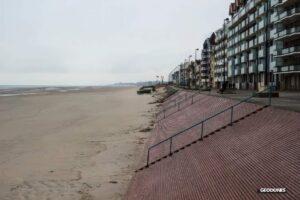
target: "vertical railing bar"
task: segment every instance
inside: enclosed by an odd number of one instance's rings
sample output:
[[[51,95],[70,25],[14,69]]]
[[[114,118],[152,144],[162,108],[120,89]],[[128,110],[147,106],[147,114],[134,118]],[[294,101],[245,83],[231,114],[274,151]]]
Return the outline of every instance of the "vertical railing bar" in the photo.
[[[230,124],[232,127],[233,121],[233,112],[234,106],[232,106],[231,109],[231,120]]]
[[[271,96],[272,90],[271,86],[270,85],[268,89],[269,93],[269,100],[268,105],[271,106],[271,102],[272,94]]]
[[[169,155],[172,155],[172,143],[173,137],[171,137],[170,140],[170,146],[169,149],[170,147],[169,151],[170,149]]]
[[[201,132],[201,140],[203,140],[203,136],[204,128],[204,121],[202,121]]]
[[[149,165],[149,155],[150,149],[148,149],[147,162],[147,168]]]

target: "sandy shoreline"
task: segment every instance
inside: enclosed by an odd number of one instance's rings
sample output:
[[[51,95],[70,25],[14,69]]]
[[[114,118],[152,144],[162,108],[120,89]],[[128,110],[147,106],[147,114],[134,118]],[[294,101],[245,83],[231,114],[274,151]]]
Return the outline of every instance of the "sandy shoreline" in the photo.
[[[149,95],[136,96],[136,88],[103,88],[82,91],[7,97],[0,97],[0,199],[8,200],[29,199],[37,200],[48,199],[60,199],[65,200],[72,199],[120,199],[125,192],[142,154],[144,143],[150,133],[139,131],[148,127],[155,109],[155,105],[150,103],[154,99]]]

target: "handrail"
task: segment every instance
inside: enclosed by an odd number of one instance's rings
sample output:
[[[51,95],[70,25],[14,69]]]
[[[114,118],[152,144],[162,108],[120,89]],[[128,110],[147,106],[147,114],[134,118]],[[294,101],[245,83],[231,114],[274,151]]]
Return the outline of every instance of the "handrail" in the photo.
[[[258,94],[263,92],[268,91],[268,96],[269,102],[268,100],[268,105],[271,105],[271,101],[272,95],[271,97],[272,90],[272,86],[268,86],[267,88],[262,91],[254,93],[249,97],[248,97],[233,105],[201,121],[185,129],[180,131],[169,137],[153,145],[148,148],[147,161],[147,165],[145,166],[149,166],[149,161],[150,151],[161,144],[170,140],[170,151],[169,155],[172,155],[172,142],[173,138],[195,127],[201,124],[202,124],[201,131],[201,135],[200,139],[202,140],[203,139],[204,125],[205,122],[221,114],[227,112],[225,111],[231,110],[231,118],[230,125],[232,125],[233,121],[233,111],[234,107],[236,107],[241,104],[248,101],[253,98]]]
[[[157,113],[157,116],[163,113],[164,113],[164,118],[166,117],[165,114],[165,112],[172,108],[180,106],[181,103],[186,101],[190,99],[192,99],[192,104],[194,103],[193,100],[193,98],[197,95],[199,94],[197,93],[195,93],[193,94],[189,96],[188,97],[186,93],[185,98],[186,99],[182,99],[184,100],[178,102],[173,105],[171,105],[165,108],[163,108],[163,110]],[[171,101],[177,101],[175,100],[177,99],[173,100]]]

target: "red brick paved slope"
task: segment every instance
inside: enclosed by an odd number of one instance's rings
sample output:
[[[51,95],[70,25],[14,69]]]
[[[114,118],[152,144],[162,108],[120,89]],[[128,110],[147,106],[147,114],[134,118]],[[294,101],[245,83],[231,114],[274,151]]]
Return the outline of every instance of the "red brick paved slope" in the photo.
[[[125,199],[132,200],[136,199],[140,200],[145,199],[161,200],[176,199],[277,199],[298,199],[299,195],[299,152],[300,114],[293,112],[276,109],[269,107],[248,117],[200,141],[145,169],[136,173],[132,181]],[[199,111],[195,111],[196,106],[188,112],[195,112],[191,114],[186,111],[180,114],[174,114],[173,119],[166,120],[152,135],[149,144],[160,140],[170,134],[173,130],[180,129],[180,127],[189,124],[195,114],[199,117],[209,114],[209,110],[198,104],[201,109]],[[281,194],[263,194],[257,193],[257,189],[263,187],[287,187],[287,193]],[[224,104],[221,99],[213,99],[216,97],[202,96],[204,102],[214,102],[213,112],[220,108],[214,104]],[[253,104],[245,104],[239,115],[246,113],[244,110],[256,109]],[[218,119],[216,123],[212,123],[211,126],[217,125],[223,119]],[[228,104],[233,103],[226,99],[222,100]],[[204,103],[205,107],[209,107],[209,105]],[[185,120],[185,122],[180,122],[180,120]],[[187,138],[181,138],[182,141]]]
[[[182,109],[178,112],[177,112],[158,122],[149,143],[149,146],[154,144],[167,138],[175,133],[180,131],[193,125],[211,116],[216,113],[221,111],[237,103],[237,101],[216,97],[209,96],[201,94],[199,94],[194,97],[194,104],[191,104],[191,99],[181,102]],[[201,135],[201,125],[198,125],[184,134],[174,138],[173,143],[174,149],[179,148],[193,141],[198,139]],[[210,120],[204,124],[204,136],[213,131],[226,125],[230,122],[230,111],[228,111]],[[256,110],[262,106],[254,104],[248,103],[243,103],[234,109],[233,121],[234,120],[238,119]],[[151,151],[150,158],[150,162],[155,160],[169,153],[169,144],[167,141]],[[173,108],[165,112],[172,112],[172,109],[177,111],[177,107]],[[183,91],[177,95],[184,96]],[[189,91],[184,93],[190,93]],[[186,95],[190,97],[190,94]]]

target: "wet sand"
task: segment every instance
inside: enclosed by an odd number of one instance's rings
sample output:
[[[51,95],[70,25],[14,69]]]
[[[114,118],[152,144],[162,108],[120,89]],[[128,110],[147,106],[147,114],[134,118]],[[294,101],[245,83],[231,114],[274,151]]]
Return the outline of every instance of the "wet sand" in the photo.
[[[48,199],[61,200],[121,199],[140,160],[143,150],[145,141],[150,133],[139,131],[148,127],[155,109],[155,104],[148,104],[154,99],[149,95],[136,95],[137,88],[103,88],[63,93],[42,94],[22,96],[0,97],[0,200],[39,200]]]

